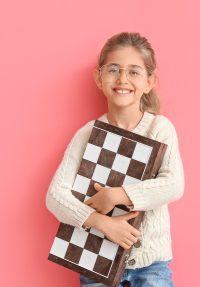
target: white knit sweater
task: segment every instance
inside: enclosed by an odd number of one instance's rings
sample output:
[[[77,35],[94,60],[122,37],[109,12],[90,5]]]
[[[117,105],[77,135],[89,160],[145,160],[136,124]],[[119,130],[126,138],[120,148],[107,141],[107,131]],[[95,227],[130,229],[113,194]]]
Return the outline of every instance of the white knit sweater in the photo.
[[[176,200],[182,196],[184,189],[184,176],[182,162],[180,157],[177,137],[175,129],[172,123],[165,117],[161,115],[155,116],[145,111],[142,119],[133,132],[150,138],[167,144],[167,149],[165,154],[157,177],[156,178],[129,185],[123,187],[129,197],[134,205],[134,210],[141,210],[146,211],[140,230],[141,234],[141,246],[137,248],[131,250],[129,265],[128,262],[126,268],[138,268],[150,265],[152,262],[162,260],[170,260],[172,257],[169,213],[167,204]],[[46,198],[46,203],[47,207],[56,217],[59,221],[73,225],[82,228],[83,224],[89,216],[95,210],[74,197],[71,192],[72,187],[77,171],[93,126],[94,121],[90,121],[84,126],[78,130],[65,151],[63,159],[56,172],[49,187]],[[106,113],[98,119],[108,123]]]

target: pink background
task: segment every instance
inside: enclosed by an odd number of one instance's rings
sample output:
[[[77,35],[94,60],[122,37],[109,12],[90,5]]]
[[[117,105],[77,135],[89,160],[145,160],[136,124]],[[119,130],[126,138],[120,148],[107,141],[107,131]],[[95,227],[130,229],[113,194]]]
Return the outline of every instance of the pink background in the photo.
[[[45,194],[54,173],[62,158],[64,150],[75,131],[87,121],[97,117],[105,111],[105,101],[95,86],[91,74],[100,49],[107,38],[113,34],[123,31],[139,31],[150,40],[156,52],[160,79],[160,92],[163,105],[162,112],[172,120],[178,132],[180,147],[185,169],[186,181],[185,195],[180,201],[170,205],[172,228],[174,259],[172,266],[174,273],[175,287],[196,286],[198,278],[200,254],[199,219],[199,149],[200,143],[197,123],[199,115],[199,72],[200,56],[199,19],[199,1],[173,0],[164,1],[154,0],[150,1],[116,0],[87,1],[41,0],[30,1],[20,0],[3,0],[0,9],[0,81],[1,109],[0,113],[1,149],[1,233],[1,247],[0,260],[1,268],[0,285],[8,287],[45,287],[58,287],[79,286],[77,274],[46,260],[59,222],[45,209]]]

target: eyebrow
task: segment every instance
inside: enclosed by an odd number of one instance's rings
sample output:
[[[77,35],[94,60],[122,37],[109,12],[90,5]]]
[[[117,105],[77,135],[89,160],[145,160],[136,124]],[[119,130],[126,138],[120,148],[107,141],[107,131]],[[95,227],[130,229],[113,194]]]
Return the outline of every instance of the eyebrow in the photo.
[[[127,66],[130,66],[128,67],[139,68],[140,70],[144,70],[141,66],[133,64]],[[106,63],[109,65],[115,65],[120,67],[120,65],[116,63]]]

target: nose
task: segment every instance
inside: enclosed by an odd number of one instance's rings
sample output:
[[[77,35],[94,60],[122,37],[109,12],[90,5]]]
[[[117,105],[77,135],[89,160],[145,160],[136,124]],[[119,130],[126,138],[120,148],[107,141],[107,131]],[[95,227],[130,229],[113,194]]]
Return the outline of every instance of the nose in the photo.
[[[119,75],[117,80],[122,83],[124,83],[128,82],[127,71],[124,69],[120,69]]]

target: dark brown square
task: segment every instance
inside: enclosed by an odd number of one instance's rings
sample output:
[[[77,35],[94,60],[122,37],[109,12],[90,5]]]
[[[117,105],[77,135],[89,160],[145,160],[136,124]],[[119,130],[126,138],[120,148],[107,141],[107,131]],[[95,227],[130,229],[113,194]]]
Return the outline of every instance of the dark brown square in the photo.
[[[141,180],[142,178],[143,173],[145,168],[145,164],[136,160],[132,159],[131,160],[129,167],[127,171],[127,175],[128,175]]]
[[[99,156],[98,162],[97,163],[106,167],[111,168],[116,155],[117,154],[113,152],[105,149],[103,147]]]
[[[136,144],[137,143],[133,141],[125,138],[122,138],[122,139],[119,146],[117,153],[119,153],[120,154],[128,157],[131,158],[135,149]]]
[[[88,178],[91,178],[93,174],[96,164],[85,159],[82,159],[81,164],[78,171],[78,174],[84,176]]]
[[[82,254],[83,248],[82,248],[71,243],[70,242],[66,253],[64,258],[67,260],[71,261],[78,264],[80,260],[81,254]]]
[[[111,171],[108,178],[106,185],[110,186],[111,187],[118,187],[122,186],[125,176],[126,175],[119,172],[112,170]]]
[[[85,196],[85,195],[76,191],[72,191],[72,194],[78,199],[83,202],[84,202]]]
[[[100,238],[100,237],[90,233],[89,234],[86,241],[84,248],[85,249],[86,249],[96,254],[98,254],[102,244],[103,240],[103,238]]]
[[[67,224],[61,223],[59,226],[59,228],[57,232],[56,237],[57,237],[64,240],[69,242],[71,239],[72,234],[74,230],[74,227],[72,226]]]
[[[96,272],[105,276],[107,276],[109,272],[111,267],[112,261],[106,258],[99,255],[98,254],[97,259],[95,265],[93,269]]]
[[[98,146],[102,147],[106,136],[107,134],[107,132],[100,129],[94,127],[91,134],[88,142]]]

